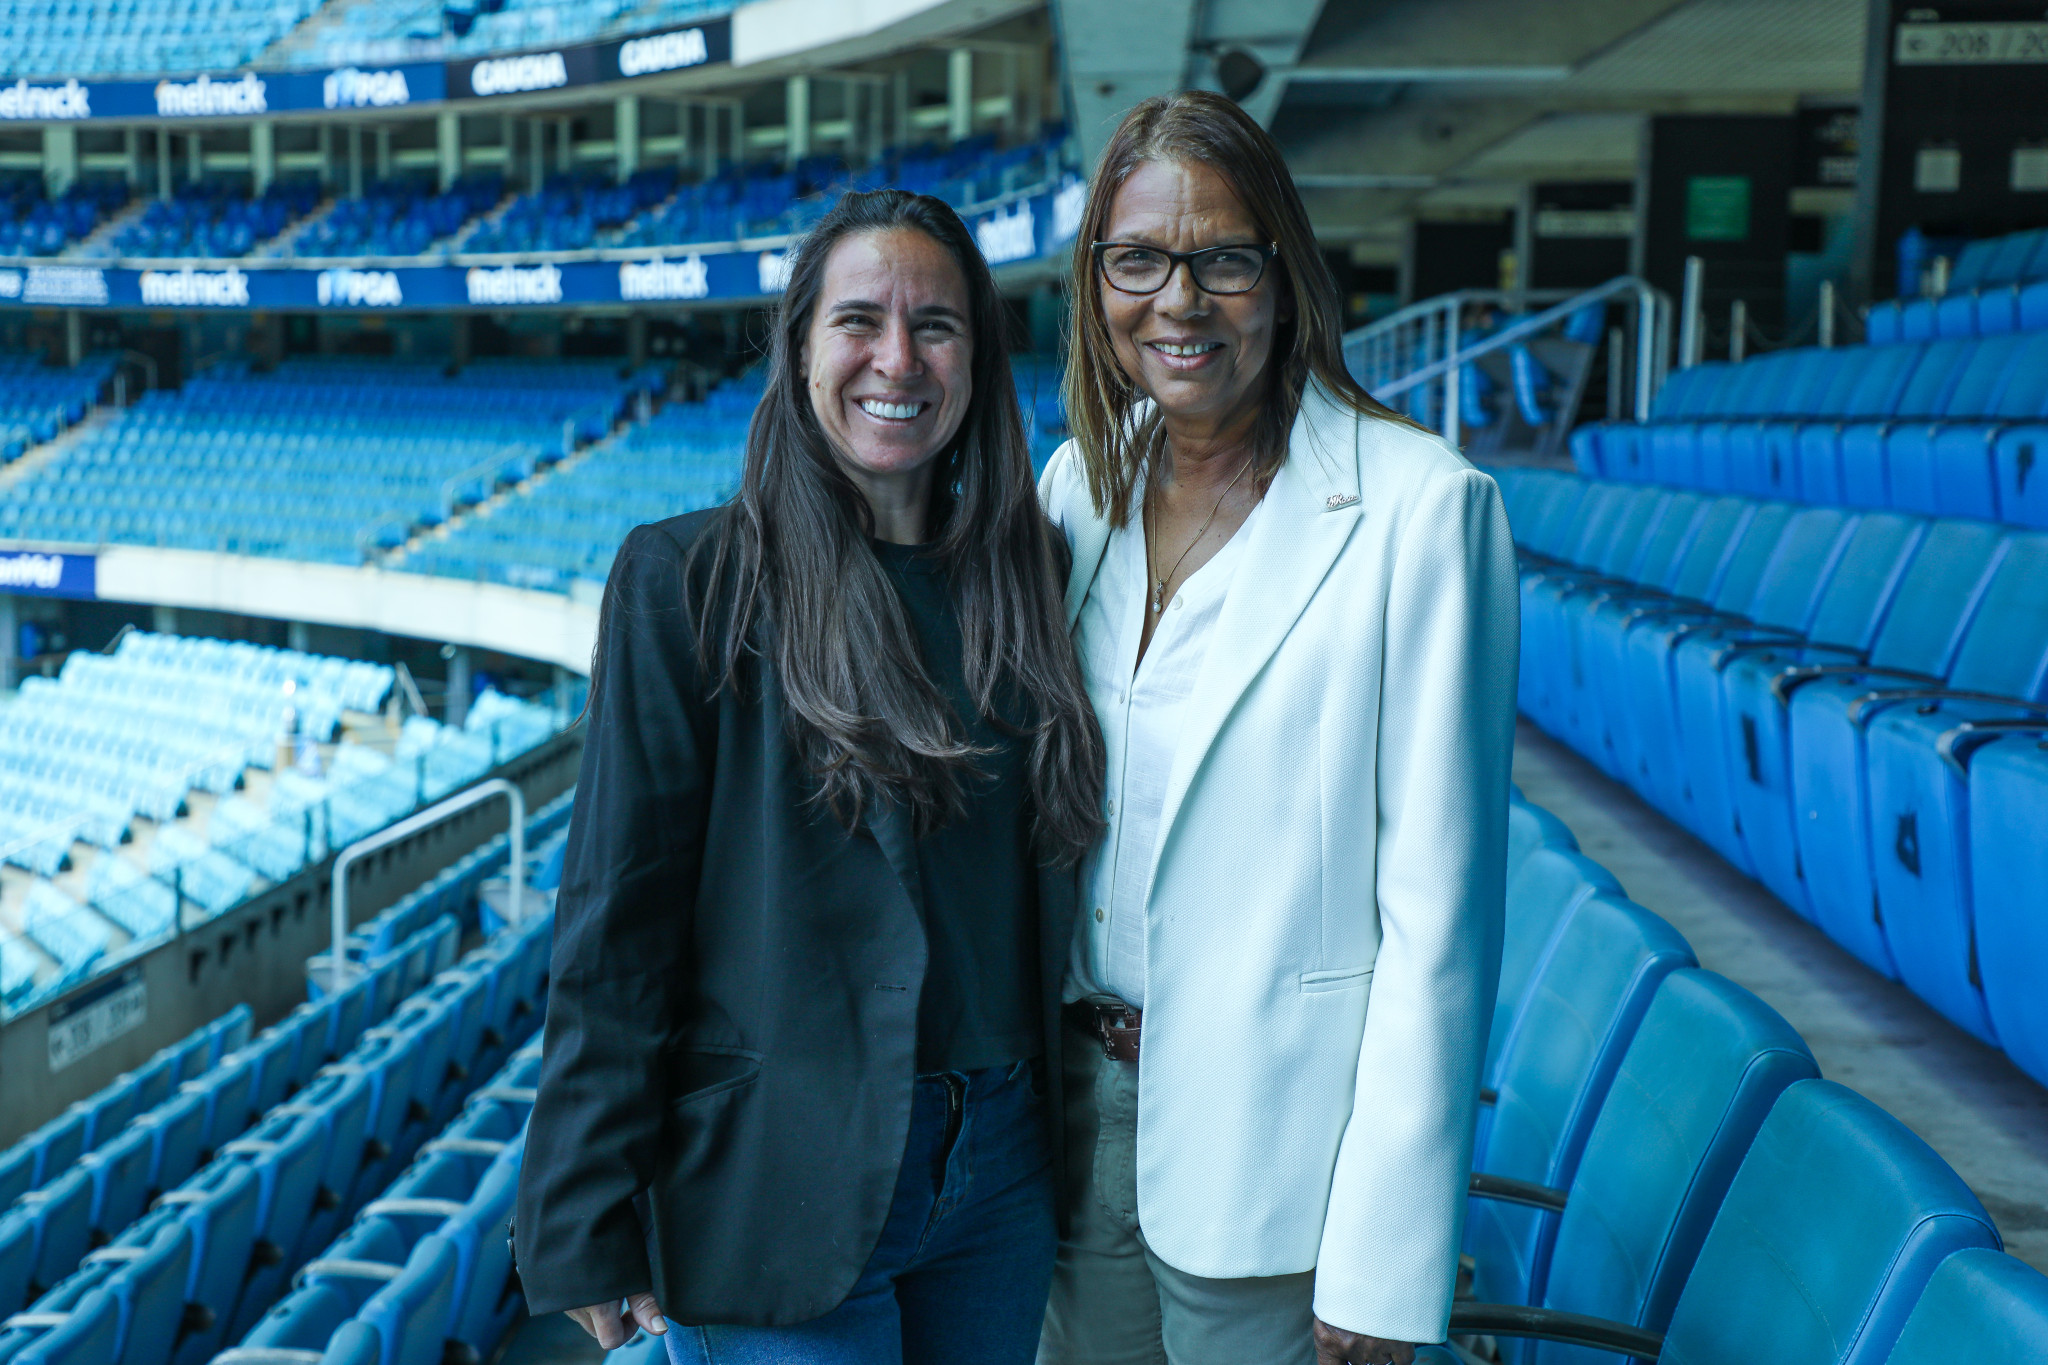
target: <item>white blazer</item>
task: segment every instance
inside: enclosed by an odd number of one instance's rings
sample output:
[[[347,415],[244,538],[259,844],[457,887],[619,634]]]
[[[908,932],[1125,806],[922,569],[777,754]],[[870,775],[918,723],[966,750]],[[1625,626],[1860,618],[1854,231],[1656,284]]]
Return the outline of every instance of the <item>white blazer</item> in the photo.
[[[1496,484],[1440,440],[1394,422],[1361,417],[1312,386],[1237,567],[1187,713],[1163,808],[1148,905],[1146,1003],[1137,1128],[1137,1206],[1148,1247],[1173,1267],[1209,1278],[1316,1272],[1315,1312],[1334,1326],[1392,1339],[1435,1343],[1445,1336],[1456,1274],[1480,1073],[1498,975],[1520,611],[1512,543]],[[1072,442],[1057,451],[1040,482],[1041,499],[1074,550],[1066,607],[1072,628],[1102,559],[1111,529],[1094,507]]]

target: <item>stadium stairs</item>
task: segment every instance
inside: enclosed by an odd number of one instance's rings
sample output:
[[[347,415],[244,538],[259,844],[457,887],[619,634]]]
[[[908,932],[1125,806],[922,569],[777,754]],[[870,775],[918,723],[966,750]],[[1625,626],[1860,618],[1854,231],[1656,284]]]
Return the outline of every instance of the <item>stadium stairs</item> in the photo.
[[[349,948],[365,970],[342,991],[313,999],[252,1038],[247,1007],[233,1011],[0,1154],[0,1190],[16,1191],[0,1226],[0,1361],[8,1365],[300,1365],[449,1365],[486,1359],[520,1310],[506,1239],[524,1127],[539,1066],[538,1043],[526,1044],[544,1012],[551,908],[506,925],[484,915],[485,941],[456,960],[463,924],[478,925],[477,889],[509,854],[503,835],[357,930]],[[570,795],[528,820],[529,864],[544,895],[558,877]]]

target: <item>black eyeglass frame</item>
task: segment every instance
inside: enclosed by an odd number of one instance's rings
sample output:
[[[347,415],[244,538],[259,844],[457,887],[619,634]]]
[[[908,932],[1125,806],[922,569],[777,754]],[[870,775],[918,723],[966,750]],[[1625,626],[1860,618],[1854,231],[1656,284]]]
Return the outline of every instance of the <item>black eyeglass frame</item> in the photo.
[[[1252,243],[1224,244],[1191,252],[1174,252],[1146,243],[1114,241],[1097,241],[1090,248],[1098,273],[1105,284],[1123,294],[1141,297],[1149,296],[1162,290],[1181,266],[1186,264],[1192,284],[1203,292],[1224,297],[1240,295],[1251,292],[1262,282],[1266,268],[1280,253],[1277,243]],[[1254,251],[1260,256],[1259,274],[1244,289],[1225,291],[1208,289],[1200,283],[1195,266],[1196,259],[1224,251]],[[1108,250],[1119,247],[1135,248],[1153,252],[1168,259],[1169,265],[1159,284],[1150,290],[1129,289],[1116,283],[1108,274],[1105,257]]]

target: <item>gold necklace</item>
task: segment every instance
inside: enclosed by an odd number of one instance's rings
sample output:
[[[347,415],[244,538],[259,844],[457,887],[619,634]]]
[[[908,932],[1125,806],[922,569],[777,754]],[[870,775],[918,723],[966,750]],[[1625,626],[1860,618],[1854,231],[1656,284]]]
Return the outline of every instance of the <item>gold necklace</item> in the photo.
[[[1188,555],[1206,533],[1220,512],[1221,504],[1235,488],[1252,461],[1248,456],[1241,464],[1237,473],[1219,496],[1208,517],[1166,574],[1162,576],[1156,575],[1156,563],[1152,554],[1152,537],[1147,527],[1147,549],[1148,571],[1155,573],[1149,609],[1155,616],[1163,612],[1165,588],[1168,582],[1176,574]],[[1148,483],[1145,511],[1149,513],[1152,489]]]

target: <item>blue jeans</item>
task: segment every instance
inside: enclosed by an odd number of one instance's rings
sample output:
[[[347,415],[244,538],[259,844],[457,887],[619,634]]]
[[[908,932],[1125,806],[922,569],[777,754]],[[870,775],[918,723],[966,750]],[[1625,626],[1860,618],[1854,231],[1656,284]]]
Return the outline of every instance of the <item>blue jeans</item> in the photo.
[[[1036,1353],[1053,1267],[1056,1238],[1051,1156],[1035,1063],[1021,1062],[1010,1066],[917,1078],[906,1148],[890,1210],[876,1247],[845,1302],[824,1317],[790,1327],[686,1326],[672,1322],[665,1338],[670,1365],[1030,1365]]]

